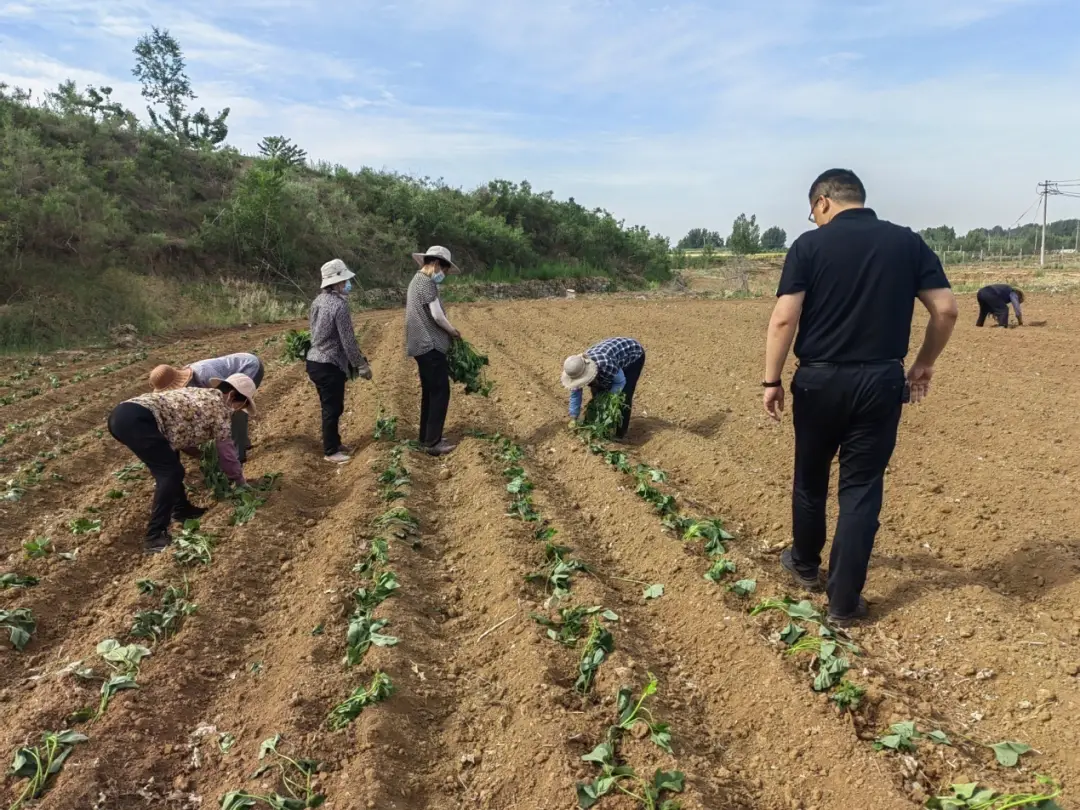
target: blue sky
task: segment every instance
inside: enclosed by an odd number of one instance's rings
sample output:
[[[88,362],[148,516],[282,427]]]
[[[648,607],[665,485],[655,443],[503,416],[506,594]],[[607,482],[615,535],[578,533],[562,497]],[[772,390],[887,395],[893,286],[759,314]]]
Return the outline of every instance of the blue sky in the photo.
[[[131,73],[135,40],[153,24],[170,29],[185,51],[198,105],[232,108],[230,142],[248,152],[268,133],[290,136],[316,158],[357,168],[364,165],[435,177],[469,188],[493,178],[522,179],[676,238],[693,226],[708,226],[726,235],[739,212],[756,213],[763,225],[780,224],[792,237],[806,228],[808,182],[825,167],[844,166],[859,172],[880,215],[914,227],[949,223],[960,228],[1013,223],[1034,200],[1037,180],[1080,178],[1078,82],[1080,6],[1075,0],[779,0],[651,3],[634,0],[398,0],[394,3],[352,0],[0,0],[0,81],[42,91],[67,78],[115,87],[114,95],[142,115],[145,107]],[[1080,215],[1080,200],[1051,199],[1051,219]]]

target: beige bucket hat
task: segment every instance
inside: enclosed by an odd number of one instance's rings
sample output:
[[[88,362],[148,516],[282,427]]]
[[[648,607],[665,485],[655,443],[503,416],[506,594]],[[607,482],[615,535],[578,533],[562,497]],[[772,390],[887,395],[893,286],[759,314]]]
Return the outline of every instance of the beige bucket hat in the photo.
[[[255,417],[256,411],[254,397],[257,389],[252,379],[246,375],[242,374],[234,374],[223,380],[220,378],[211,378],[209,384],[211,388],[220,388],[222,383],[227,383],[233,387],[237,392],[246,398],[248,403],[242,410],[246,411],[250,416]]]
[[[450,265],[450,274],[460,274],[461,270],[452,260],[451,253],[447,248],[440,246],[433,246],[423,253],[413,253],[412,256],[419,266],[423,266],[428,258],[438,258]]]
[[[566,388],[571,389],[581,388],[592,382],[598,374],[598,367],[595,361],[583,354],[569,356],[565,361],[561,378],[562,385]]]
[[[341,259],[334,259],[325,263],[321,268],[321,289],[350,279],[355,278],[355,274],[349,270],[346,264]]]
[[[150,373],[149,381],[155,393],[182,388],[188,385],[193,375],[193,371],[190,367],[176,368],[166,364],[156,366]]]

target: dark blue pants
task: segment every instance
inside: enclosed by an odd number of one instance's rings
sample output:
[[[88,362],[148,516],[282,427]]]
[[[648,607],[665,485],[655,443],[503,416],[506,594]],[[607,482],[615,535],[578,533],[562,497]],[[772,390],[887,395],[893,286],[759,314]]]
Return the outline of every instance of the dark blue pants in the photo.
[[[797,570],[808,576],[816,575],[826,540],[826,509],[831,463],[839,451],[839,516],[831,552],[827,588],[831,613],[847,615],[857,609],[875,539],[883,497],[883,475],[895,446],[901,411],[905,378],[903,366],[894,361],[868,364],[800,366],[792,382],[795,457],[793,492],[793,557]]]

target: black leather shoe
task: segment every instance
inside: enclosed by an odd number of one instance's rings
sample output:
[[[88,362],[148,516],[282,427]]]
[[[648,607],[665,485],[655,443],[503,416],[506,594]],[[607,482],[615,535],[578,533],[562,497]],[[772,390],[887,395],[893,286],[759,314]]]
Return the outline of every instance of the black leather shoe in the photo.
[[[849,614],[834,614],[831,607],[828,612],[828,618],[829,622],[838,627],[843,628],[851,627],[869,616],[869,609],[868,604],[864,598],[860,596],[856,610]]]

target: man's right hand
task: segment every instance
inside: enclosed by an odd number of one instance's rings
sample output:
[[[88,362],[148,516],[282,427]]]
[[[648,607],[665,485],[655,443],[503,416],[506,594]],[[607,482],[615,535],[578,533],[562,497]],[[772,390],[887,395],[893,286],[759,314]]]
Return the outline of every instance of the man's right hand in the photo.
[[[931,380],[934,373],[934,367],[931,365],[925,365],[917,362],[912,365],[907,374],[907,378],[910,386],[910,404],[917,404],[923,400],[928,394]]]

